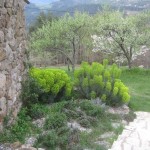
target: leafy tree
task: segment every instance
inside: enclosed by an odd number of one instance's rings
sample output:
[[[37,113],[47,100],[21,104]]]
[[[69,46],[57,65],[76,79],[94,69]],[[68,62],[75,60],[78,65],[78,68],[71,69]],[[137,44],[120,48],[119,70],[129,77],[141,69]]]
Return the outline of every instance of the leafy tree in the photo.
[[[106,11],[104,10],[103,12],[96,15],[94,21],[96,27],[94,39],[94,44],[96,49],[108,53],[117,55],[117,56],[125,58],[127,60],[129,68],[133,67],[132,66],[132,60],[134,55],[140,50],[142,45],[148,45],[148,41],[150,36],[150,28],[149,24],[150,18],[150,13],[148,12],[141,13],[134,15],[129,16],[125,16],[124,14],[117,11]]]
[[[44,50],[58,52],[62,53],[66,58],[68,62],[69,65],[69,62],[72,66],[72,70],[74,71],[77,58],[77,51],[82,47],[86,48],[87,49],[92,45],[90,29],[90,21],[91,17],[88,15],[89,14],[76,12],[73,17],[68,14],[58,20],[54,20],[51,22],[49,21],[40,28],[35,32],[32,35],[30,41],[32,49],[39,50]]]
[[[51,12],[45,13],[46,12],[41,12],[37,18],[32,25],[30,25],[29,29],[29,33],[30,33],[37,30],[37,29],[42,27],[43,25],[49,21],[49,22],[53,22],[51,21],[56,19],[58,18],[54,16]]]

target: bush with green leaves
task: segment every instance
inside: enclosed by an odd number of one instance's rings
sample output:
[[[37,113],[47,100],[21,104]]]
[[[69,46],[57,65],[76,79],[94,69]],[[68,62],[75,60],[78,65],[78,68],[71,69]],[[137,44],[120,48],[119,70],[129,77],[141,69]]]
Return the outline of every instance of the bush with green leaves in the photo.
[[[50,130],[47,134],[43,136],[44,135],[39,136],[38,138],[35,146],[38,147],[42,146],[43,147],[44,145],[44,148],[52,148],[50,149],[55,150],[56,147],[58,142],[58,136],[55,130]]]
[[[101,106],[93,104],[91,101],[87,100],[83,100],[82,102],[81,100],[80,106],[81,110],[85,112],[87,116],[96,117],[103,117],[105,113],[104,114],[104,110],[105,109],[101,108]]]
[[[22,83],[22,88],[21,97],[23,104],[23,106],[29,108],[29,109],[31,108],[33,104],[39,103],[39,99],[40,95],[43,95],[44,91],[38,84],[35,80],[34,78],[33,78],[29,75],[28,75],[26,80]]]
[[[80,118],[79,117],[78,122],[82,127],[89,128],[91,127],[90,121],[88,119],[84,118]]]
[[[117,66],[116,64],[111,65],[113,66],[108,66],[108,61],[104,59],[103,64],[96,63],[98,62],[93,62],[92,65],[88,64],[87,62],[83,62],[81,65],[80,69],[76,70],[74,74],[75,78],[75,80],[74,84],[76,88],[80,94],[83,98],[91,99],[92,98],[93,99],[98,97],[107,104],[110,105],[114,106],[123,104],[124,103],[129,103],[130,99],[129,91],[127,87],[122,83],[120,79],[121,71]]]
[[[68,127],[64,126],[64,127],[59,128],[57,131],[53,129],[50,130],[45,134],[40,135],[37,140],[35,144],[35,147],[42,147],[48,149],[55,150],[60,148],[63,149],[67,149],[68,142],[68,138],[70,133],[70,129]]]
[[[37,119],[45,117],[49,112],[49,107],[47,105],[39,104],[32,104],[30,110],[29,108],[27,114],[33,119]]]
[[[23,83],[22,98],[24,106],[30,107],[30,105],[35,104],[40,102],[45,103],[50,103],[54,102],[59,101],[65,98],[66,100],[69,96],[70,97],[72,89],[72,84],[70,78],[65,71],[58,69],[47,69],[31,68],[29,72],[29,75],[26,81]]]
[[[12,135],[15,137],[13,138],[20,141],[24,141],[24,140],[28,133],[29,135],[31,132],[31,119],[28,115],[27,117],[27,110],[28,109],[24,108],[19,112],[17,120],[14,125],[12,125],[10,130]]]
[[[47,119],[46,119],[45,123],[44,128],[48,130],[49,129],[57,129],[66,125],[67,121],[67,117],[66,116],[64,113],[56,112],[51,112]]]
[[[26,136],[31,134],[32,125],[31,123],[31,119],[28,115],[27,117],[27,110],[26,108],[22,108],[18,115],[18,116],[15,123],[10,125],[9,123],[4,129],[2,133],[1,131],[0,143],[10,142],[21,141],[19,142],[24,142],[26,137]]]

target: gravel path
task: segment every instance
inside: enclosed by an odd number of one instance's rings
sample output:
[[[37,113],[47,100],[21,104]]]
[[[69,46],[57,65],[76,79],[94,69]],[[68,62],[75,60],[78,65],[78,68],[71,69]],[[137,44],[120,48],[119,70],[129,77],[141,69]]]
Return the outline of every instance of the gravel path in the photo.
[[[125,128],[122,133],[118,138],[113,144],[111,149],[108,150],[150,150],[150,113],[146,112],[136,112],[137,118],[127,126]]]

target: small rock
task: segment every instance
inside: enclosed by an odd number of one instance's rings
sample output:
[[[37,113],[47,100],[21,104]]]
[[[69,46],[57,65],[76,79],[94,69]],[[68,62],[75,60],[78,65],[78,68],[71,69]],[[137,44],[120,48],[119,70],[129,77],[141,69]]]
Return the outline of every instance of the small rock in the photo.
[[[114,122],[113,124],[112,122],[112,127],[116,129],[120,127],[122,125],[120,123]]]
[[[39,128],[43,128],[44,124],[46,119],[44,118],[40,118],[42,119],[38,119],[32,122],[33,124]]]
[[[87,132],[88,133],[92,132],[92,129],[88,129],[80,126],[80,124],[74,121],[75,122],[70,123],[69,121],[67,124],[67,126],[70,128],[77,129],[82,132]]]
[[[105,139],[113,137],[115,134],[112,132],[107,132],[103,134],[99,137],[101,139]]]
[[[34,137],[29,137],[31,138],[26,138],[25,140],[25,144],[29,146],[29,145],[32,146],[33,146],[37,139]]]
[[[110,107],[108,108],[108,112],[112,114],[121,114],[119,115],[129,114],[129,110],[130,111],[128,106],[126,105],[124,105],[120,107]]]
[[[102,146],[108,149],[110,147],[110,143],[106,141],[98,141],[94,143]]]
[[[44,150],[46,149],[40,148],[37,149],[40,150]]]
[[[3,144],[1,145],[0,146],[0,150],[12,150],[12,148],[10,148],[10,145],[5,144],[7,145]]]
[[[129,124],[128,123],[126,120],[122,120],[122,124],[125,126]]]
[[[22,145],[22,147],[18,149],[15,150],[37,150],[37,149],[33,147],[29,147],[26,145]]]
[[[22,148],[29,148],[31,146],[29,145],[25,144],[20,147]]]
[[[12,144],[11,143],[11,147],[14,149],[18,149],[17,148],[21,147],[22,144],[18,141]]]
[[[39,135],[43,136],[47,135],[49,132],[48,131],[44,131]]]

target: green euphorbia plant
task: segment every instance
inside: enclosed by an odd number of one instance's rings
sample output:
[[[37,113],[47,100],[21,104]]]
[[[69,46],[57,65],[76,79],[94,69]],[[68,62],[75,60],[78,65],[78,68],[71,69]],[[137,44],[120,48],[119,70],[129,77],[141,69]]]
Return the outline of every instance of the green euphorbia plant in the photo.
[[[60,101],[60,100],[69,98],[71,94],[72,90],[72,84],[70,78],[66,73],[65,71],[58,69],[47,69],[31,68],[29,72],[29,76],[27,81],[25,82],[23,87],[22,98],[24,105],[28,107],[30,105],[37,103],[50,103]]]
[[[108,66],[108,60],[104,60],[102,65],[96,62],[93,62],[90,66],[87,62],[83,62],[81,65],[80,69],[76,70],[74,74],[75,78],[75,80],[74,84],[78,91],[82,96],[82,97],[87,98],[89,99],[98,97],[107,104],[110,105],[116,106],[124,103],[128,103],[130,101],[130,97],[128,88],[123,84],[119,78],[121,74],[121,70],[114,64],[112,66]]]

